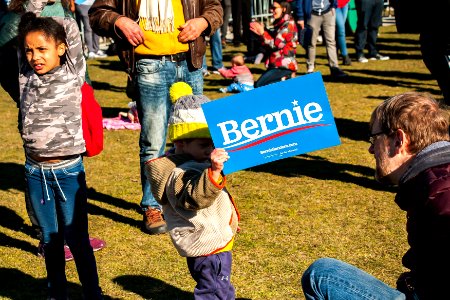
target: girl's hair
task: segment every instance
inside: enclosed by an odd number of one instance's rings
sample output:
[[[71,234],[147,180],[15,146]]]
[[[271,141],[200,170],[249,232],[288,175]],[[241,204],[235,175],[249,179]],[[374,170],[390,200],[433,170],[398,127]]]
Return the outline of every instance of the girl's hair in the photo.
[[[53,39],[58,46],[61,43],[65,44],[67,48],[66,37],[66,33],[64,27],[53,19],[48,17],[37,17],[34,13],[30,12],[26,12],[21,18],[18,28],[18,33],[20,49],[23,51],[24,49],[24,42],[26,35],[32,32],[42,32],[44,36],[48,39]]]
[[[287,14],[291,15],[291,7],[290,3],[285,0],[275,0],[272,2],[275,2],[279,4],[280,4],[281,8],[285,11],[284,12],[282,17]]]

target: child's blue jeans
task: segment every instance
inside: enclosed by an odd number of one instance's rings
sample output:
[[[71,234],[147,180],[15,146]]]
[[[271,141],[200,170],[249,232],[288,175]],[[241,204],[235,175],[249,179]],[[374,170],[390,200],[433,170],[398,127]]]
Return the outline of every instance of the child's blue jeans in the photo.
[[[36,162],[27,157],[25,164],[25,177],[31,205],[42,232],[42,243],[43,243],[49,293],[49,298],[62,299],[67,299],[65,268],[64,239],[73,254],[85,299],[102,299],[99,283],[95,258],[89,242],[87,208],[87,196],[84,165],[80,156],[77,158],[52,164]]]
[[[187,262],[189,270],[193,278],[197,283],[194,292],[194,296],[195,300],[235,300],[235,290],[231,282],[231,274],[232,256],[231,251],[227,251],[207,256],[195,257],[187,257]]]
[[[235,82],[231,84],[226,88],[227,90],[227,92],[236,92],[238,93],[253,90],[254,88],[253,86],[237,82]]]

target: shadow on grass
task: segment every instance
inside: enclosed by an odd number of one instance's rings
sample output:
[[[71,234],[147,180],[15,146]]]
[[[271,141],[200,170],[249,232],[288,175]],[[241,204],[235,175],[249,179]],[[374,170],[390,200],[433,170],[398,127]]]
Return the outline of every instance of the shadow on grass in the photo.
[[[23,218],[19,216],[16,212],[6,207],[2,206],[0,206],[0,226],[15,231],[19,231],[24,233],[30,236],[35,236],[35,233],[31,226],[30,226],[25,223]]]
[[[112,60],[108,59],[98,59],[93,62],[89,62],[89,67],[97,67],[101,69],[111,70],[114,71],[119,71],[123,72],[124,80],[126,80],[126,75],[125,71],[124,66],[120,61],[116,59]]]
[[[113,197],[109,195],[107,195],[97,191],[96,190],[95,188],[88,188],[87,192],[88,198],[94,200],[109,204],[115,207],[116,207],[128,210],[133,210],[137,211],[140,210],[140,205],[136,203],[131,203],[119,198]]]
[[[18,190],[23,191],[25,190],[24,175],[24,167],[22,164],[12,163],[0,163],[0,190],[6,191],[10,189],[14,189]]]
[[[46,287],[47,285],[45,278],[37,279],[16,269],[6,268],[0,268],[0,285],[0,298],[4,297],[13,300],[46,299],[47,295]],[[70,299],[81,299],[82,290],[80,285],[68,282],[68,290]],[[81,295],[75,298],[74,294]],[[43,263],[41,267],[44,267]]]
[[[385,73],[389,71],[371,71],[374,73],[371,73],[381,77],[373,77],[359,76],[358,73],[365,75],[367,70],[357,70],[351,69],[345,70],[350,76],[346,77],[342,82],[346,83],[350,83],[363,85],[367,86],[372,85],[376,85],[392,87],[403,87],[413,91],[423,92],[427,92],[431,94],[438,94],[437,85],[430,83],[429,88],[423,88],[424,84],[423,81],[419,81],[423,75],[416,73],[418,78],[416,82],[401,80],[395,77],[388,79],[390,75],[387,73]],[[324,76],[324,81],[331,81],[329,76]],[[413,72],[411,78],[414,78],[414,73]],[[405,77],[407,77],[408,73],[405,73]],[[433,80],[430,76],[428,80]],[[395,73],[401,73],[400,71]],[[436,88],[431,88],[432,86]]]
[[[88,213],[91,215],[100,215],[110,219],[116,222],[121,222],[119,223],[127,224],[134,227],[140,227],[142,222],[129,217],[124,216],[104,208],[100,207],[88,202]]]
[[[92,81],[92,86],[95,91],[101,90],[105,90],[113,92],[119,92],[124,94],[125,96],[125,87],[122,87],[116,86],[106,82]]]
[[[374,172],[373,168],[343,163],[333,163],[319,156],[305,155],[301,155],[276,161],[248,169],[249,171],[258,172],[267,172],[276,175],[288,177],[297,177],[306,176],[321,180],[334,180],[358,185],[369,189],[376,190],[395,192],[394,188],[384,186],[372,179]],[[356,173],[360,175],[352,175]]]
[[[192,293],[181,290],[158,279],[149,276],[139,275],[124,275],[113,278],[113,282],[120,285],[123,289],[134,293],[140,295],[143,299],[162,300],[170,299],[177,300],[182,300],[189,299],[189,300],[194,298]]]
[[[149,276],[139,275],[124,275],[114,278],[113,282],[120,285],[126,290],[134,293],[140,295],[143,299],[162,300],[191,300],[195,298],[192,292],[187,292],[166,283],[158,279]],[[245,298],[236,298],[236,300],[252,300]]]
[[[352,140],[359,141],[368,141],[369,126],[368,122],[356,121],[350,119],[336,118],[335,117],[335,121],[338,131],[340,137],[344,137]]]
[[[36,245],[32,245],[31,243],[11,237],[5,234],[0,232],[0,246],[6,247],[10,247],[22,250],[23,251],[36,255],[37,251],[37,242],[36,240]],[[0,291],[1,289],[1,283],[0,285]],[[1,277],[1,272],[0,275]],[[1,296],[1,291],[0,294]]]

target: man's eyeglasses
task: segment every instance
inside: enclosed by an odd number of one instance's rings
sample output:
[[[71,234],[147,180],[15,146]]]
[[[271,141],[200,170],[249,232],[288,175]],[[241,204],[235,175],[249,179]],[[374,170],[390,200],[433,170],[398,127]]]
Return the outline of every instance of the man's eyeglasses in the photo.
[[[369,143],[373,146],[378,136],[382,135],[383,134],[387,134],[384,132],[379,132],[377,133],[369,134]]]

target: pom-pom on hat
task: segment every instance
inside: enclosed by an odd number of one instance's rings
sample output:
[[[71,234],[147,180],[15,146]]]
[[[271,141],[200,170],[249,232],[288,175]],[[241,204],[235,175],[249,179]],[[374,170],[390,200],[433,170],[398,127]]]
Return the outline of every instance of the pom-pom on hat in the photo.
[[[211,138],[207,123],[202,109],[201,104],[211,101],[206,96],[202,95],[193,95],[192,89],[186,82],[177,82],[172,85],[169,92],[173,104],[170,117],[168,122],[169,124],[169,138],[172,142],[183,139],[202,138]]]

